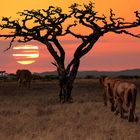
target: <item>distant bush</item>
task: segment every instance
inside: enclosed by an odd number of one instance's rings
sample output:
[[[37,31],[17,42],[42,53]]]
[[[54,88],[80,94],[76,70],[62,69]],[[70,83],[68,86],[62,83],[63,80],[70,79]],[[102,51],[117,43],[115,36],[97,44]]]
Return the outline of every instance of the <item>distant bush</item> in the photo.
[[[58,76],[54,75],[46,75],[42,78],[45,80],[57,80],[58,78]]]
[[[95,79],[95,76],[91,75],[88,75],[84,78],[89,79]]]
[[[140,79],[140,76],[131,76],[125,75],[122,75],[118,76],[118,78],[127,79]]]
[[[0,76],[0,80],[7,80],[7,76]]]
[[[32,80],[42,80],[44,78],[41,76],[36,74],[32,74]]]
[[[14,80],[15,81],[19,79],[17,77],[16,74],[11,73],[7,75],[7,80]]]

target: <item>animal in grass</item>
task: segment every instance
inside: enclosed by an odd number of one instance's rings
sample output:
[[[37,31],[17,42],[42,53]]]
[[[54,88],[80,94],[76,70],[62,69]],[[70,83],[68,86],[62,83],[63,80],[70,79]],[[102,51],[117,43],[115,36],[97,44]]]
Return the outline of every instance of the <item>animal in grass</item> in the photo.
[[[115,111],[115,101],[113,95],[113,90],[115,82],[119,80],[118,79],[104,76],[102,76],[102,78],[101,76],[99,80],[100,82],[100,83],[103,87],[104,90],[103,95],[104,105],[107,106],[107,105],[108,99],[111,105],[111,111]]]
[[[16,72],[17,77],[18,79],[19,87],[25,87],[30,88],[30,87],[32,76],[31,72],[29,70],[25,69],[19,70],[19,68]]]
[[[113,90],[113,94],[114,100],[117,106],[116,111],[117,114],[120,113],[122,118],[124,118],[124,111],[128,112],[128,120],[129,122],[138,121],[138,118],[135,112],[136,105],[137,89],[135,84],[131,82],[123,81],[118,81],[120,80],[116,81],[115,82]],[[111,86],[108,87],[111,88]]]

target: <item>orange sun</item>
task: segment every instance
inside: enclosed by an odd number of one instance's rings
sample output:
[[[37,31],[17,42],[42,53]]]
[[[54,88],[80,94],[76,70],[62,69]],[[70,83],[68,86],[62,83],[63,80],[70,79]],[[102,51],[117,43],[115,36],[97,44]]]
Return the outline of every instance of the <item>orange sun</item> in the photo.
[[[13,47],[14,53],[12,54],[15,58],[17,63],[24,65],[28,65],[33,63],[37,61],[35,60],[39,57],[39,53],[38,46],[28,45],[24,45],[20,46],[17,46]]]

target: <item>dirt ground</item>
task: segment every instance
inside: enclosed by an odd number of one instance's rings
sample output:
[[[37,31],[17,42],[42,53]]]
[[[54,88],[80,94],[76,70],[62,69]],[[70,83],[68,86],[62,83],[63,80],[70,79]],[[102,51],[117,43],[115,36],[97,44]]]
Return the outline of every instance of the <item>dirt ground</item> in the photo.
[[[32,82],[31,89],[24,89],[26,88],[19,89],[16,82],[9,81],[1,83],[0,88],[0,140],[140,140],[140,121],[138,122],[129,123],[127,120],[122,119],[118,116],[114,115],[110,110],[109,106],[105,107],[103,104],[102,94],[103,90],[99,83],[97,79],[77,79],[72,93],[74,100],[74,102],[70,104],[59,104],[58,92],[59,92],[58,82],[54,80],[50,81],[36,81]],[[136,108],[136,112],[139,118],[140,116],[140,79],[132,79],[136,84],[138,88],[137,104]]]

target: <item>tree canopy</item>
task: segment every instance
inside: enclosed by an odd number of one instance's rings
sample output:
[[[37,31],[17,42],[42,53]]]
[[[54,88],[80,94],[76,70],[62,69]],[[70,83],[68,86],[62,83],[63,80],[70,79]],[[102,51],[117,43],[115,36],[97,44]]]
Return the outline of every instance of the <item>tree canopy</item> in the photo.
[[[140,26],[140,13],[137,11],[134,12],[135,16],[135,21],[132,22],[126,21],[121,17],[116,17],[116,16],[111,8],[109,18],[105,15],[99,15],[96,10],[95,12],[94,3],[90,2],[87,4],[80,5],[75,3],[68,8],[70,9],[69,13],[64,13],[60,7],[49,6],[48,9],[30,10],[24,10],[23,12],[19,12],[19,19],[13,21],[11,18],[5,17],[2,18],[2,22],[0,25],[0,30],[9,30],[12,32],[7,32],[4,34],[0,33],[0,37],[12,38],[8,49],[10,49],[15,39],[18,39],[18,42],[23,42],[25,43],[34,40],[38,41],[46,45],[49,52],[55,60],[52,64],[56,66],[58,72],[60,83],[61,91],[60,89],[60,94],[64,93],[69,97],[72,87],[74,81],[80,64],[80,59],[91,50],[94,45],[100,37],[109,32],[113,32],[117,34],[121,34],[123,33],[135,37],[140,38],[140,34],[134,34],[128,31],[127,29],[136,27]],[[77,47],[69,64],[65,66],[65,52],[64,48],[60,42],[59,37],[68,35],[69,34],[76,38],[81,40],[81,44],[77,46]],[[83,33],[76,33],[75,31],[79,24],[91,30],[91,31],[87,36]],[[68,19],[74,22],[70,22],[65,29],[64,24]],[[66,93],[66,89],[70,89],[71,90]]]

